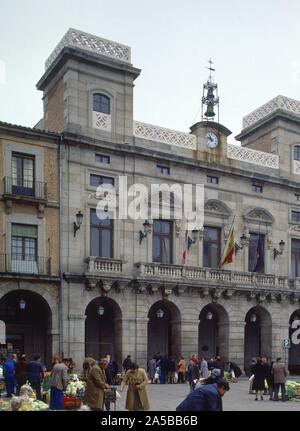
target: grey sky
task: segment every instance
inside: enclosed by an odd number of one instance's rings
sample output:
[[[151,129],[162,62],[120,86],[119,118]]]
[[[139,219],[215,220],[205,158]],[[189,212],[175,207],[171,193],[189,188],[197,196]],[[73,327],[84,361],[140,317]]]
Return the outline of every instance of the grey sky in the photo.
[[[215,78],[219,85],[220,107],[220,122],[233,132],[232,139],[241,129],[242,117],[279,93],[300,100],[300,0],[216,0],[212,2],[200,0],[150,0],[84,0],[0,0],[0,120],[28,126],[34,125],[42,116],[42,94],[36,90],[35,85],[43,73],[45,60],[70,26],[132,47],[132,63],[143,70],[136,82],[134,97],[134,119],[183,131],[189,131],[189,127],[200,119],[200,109],[203,83],[208,77],[207,61],[210,57],[214,60],[216,69]]]

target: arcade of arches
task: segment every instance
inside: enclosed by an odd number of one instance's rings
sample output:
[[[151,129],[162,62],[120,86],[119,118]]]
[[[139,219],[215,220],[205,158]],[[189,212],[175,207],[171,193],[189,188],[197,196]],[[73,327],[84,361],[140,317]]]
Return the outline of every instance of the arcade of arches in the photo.
[[[5,342],[13,345],[15,352],[25,352],[29,358],[36,353],[40,353],[45,363],[50,363],[51,355],[59,352],[53,350],[51,335],[52,315],[50,306],[42,296],[31,291],[21,290],[14,290],[0,298],[0,318],[1,328],[5,327]],[[88,354],[98,359],[109,352],[120,366],[127,353],[135,354],[126,350],[127,345],[125,337],[122,308],[114,300],[107,297],[99,296],[88,303],[85,310],[84,337],[81,357]],[[187,316],[171,301],[164,299],[156,302],[149,308],[145,325],[146,348],[145,357],[148,359],[159,352],[175,358],[182,354],[184,327],[184,323]],[[198,344],[192,353],[198,353],[199,357],[210,357],[218,355],[225,359],[235,360],[230,357],[235,351],[235,346],[231,337],[230,316],[225,308],[217,302],[213,302],[204,306],[199,313],[197,325],[198,339]],[[247,368],[253,356],[266,356],[272,358],[272,317],[267,309],[262,306],[254,306],[248,310],[244,318],[243,337],[244,351],[242,355],[244,364],[239,364]],[[300,344],[292,345],[289,354],[289,368],[291,372],[300,374]],[[290,324],[296,319],[300,319],[300,308],[291,314],[289,320],[290,329],[285,336],[291,338],[293,331]]]

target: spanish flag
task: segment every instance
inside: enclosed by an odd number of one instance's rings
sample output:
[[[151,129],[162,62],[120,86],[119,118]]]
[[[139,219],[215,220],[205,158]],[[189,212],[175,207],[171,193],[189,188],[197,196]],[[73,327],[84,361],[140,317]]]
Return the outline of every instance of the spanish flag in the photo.
[[[221,266],[221,268],[225,265],[229,263],[232,263],[233,259],[233,255],[235,246],[234,235],[234,231],[233,224],[229,235],[229,237],[226,246],[223,256],[224,256],[221,262],[220,268]]]

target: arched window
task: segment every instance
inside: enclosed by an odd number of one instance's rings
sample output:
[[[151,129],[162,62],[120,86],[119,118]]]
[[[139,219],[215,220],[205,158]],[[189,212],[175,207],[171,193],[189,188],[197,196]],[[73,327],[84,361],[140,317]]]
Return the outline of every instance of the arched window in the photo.
[[[294,146],[294,160],[299,160],[300,162],[300,147],[299,145],[295,145],[297,146]]]
[[[93,95],[93,111],[100,112],[107,114],[110,114],[110,98],[105,95],[98,93]]]

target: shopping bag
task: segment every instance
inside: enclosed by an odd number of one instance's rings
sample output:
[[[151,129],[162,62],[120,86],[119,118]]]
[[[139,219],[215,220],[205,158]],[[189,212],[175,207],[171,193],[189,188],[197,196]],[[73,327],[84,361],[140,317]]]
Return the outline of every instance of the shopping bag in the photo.
[[[255,376],[254,375],[253,373],[249,379],[250,383],[251,382],[253,381]]]
[[[175,371],[174,382],[177,383],[178,379],[178,373],[176,372]]]

